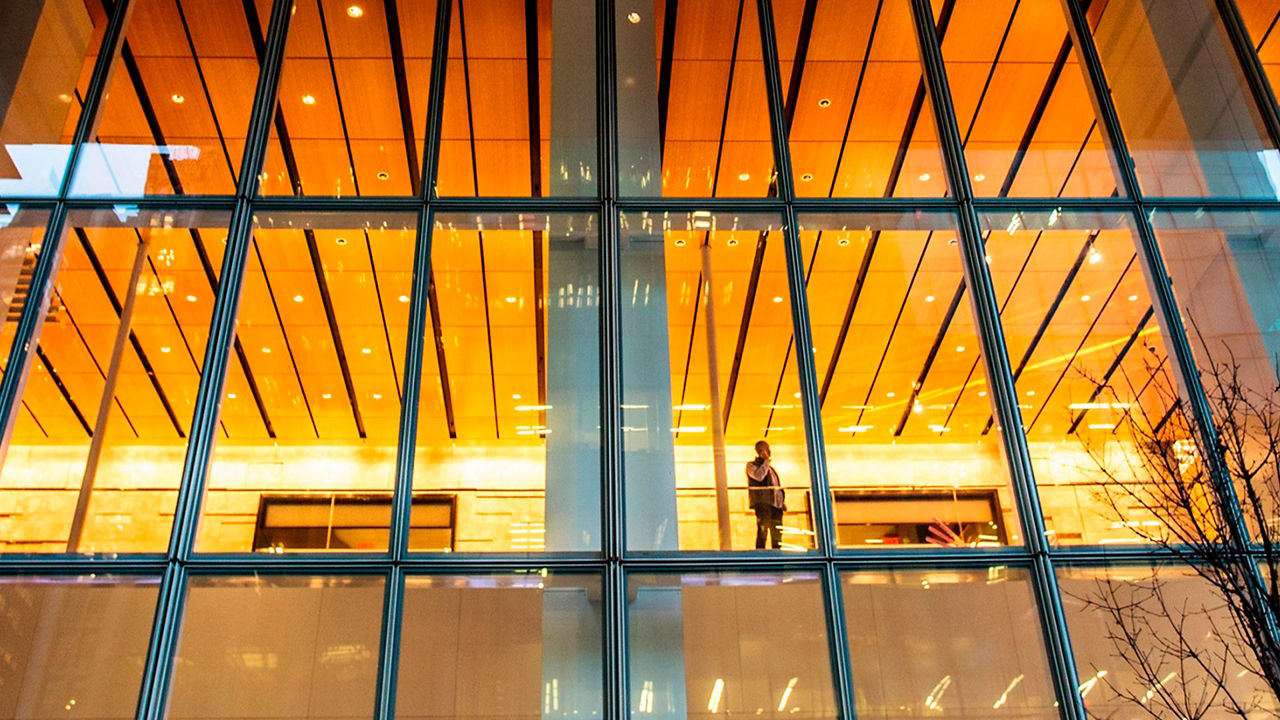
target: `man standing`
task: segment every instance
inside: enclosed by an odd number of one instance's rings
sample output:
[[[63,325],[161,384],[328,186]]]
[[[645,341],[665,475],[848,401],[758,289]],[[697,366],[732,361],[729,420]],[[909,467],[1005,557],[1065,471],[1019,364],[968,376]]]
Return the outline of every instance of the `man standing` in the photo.
[[[773,549],[781,549],[781,528],[783,513],[785,509],[785,496],[778,474],[771,464],[771,451],[767,441],[761,440],[755,444],[756,458],[745,466],[748,482],[749,503],[756,515],[757,525],[755,548],[760,549],[765,548],[765,539],[768,534]]]

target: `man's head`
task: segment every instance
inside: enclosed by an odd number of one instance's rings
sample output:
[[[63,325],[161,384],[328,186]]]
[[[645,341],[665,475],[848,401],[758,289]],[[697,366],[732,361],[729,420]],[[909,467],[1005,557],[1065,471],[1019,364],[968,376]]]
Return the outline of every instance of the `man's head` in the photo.
[[[767,458],[771,457],[771,453],[769,444],[765,440],[761,440],[755,443],[754,449],[759,457]]]

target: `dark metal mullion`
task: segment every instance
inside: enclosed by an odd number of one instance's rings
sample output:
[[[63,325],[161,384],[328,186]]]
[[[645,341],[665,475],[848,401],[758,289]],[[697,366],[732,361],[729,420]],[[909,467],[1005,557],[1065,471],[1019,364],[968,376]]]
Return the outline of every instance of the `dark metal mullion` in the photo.
[[[665,141],[669,109],[671,78],[674,59],[674,48],[678,14],[678,0],[666,0],[659,73],[658,95],[657,99],[659,120],[659,158],[665,153]],[[611,34],[609,41],[614,40]]]
[[[374,720],[392,720],[395,716],[395,704],[402,631],[405,579],[403,566],[393,565],[385,578],[383,614],[380,632],[380,646],[376,674]]]
[[[789,137],[795,115],[799,91],[803,76],[812,33],[818,0],[805,0],[791,75],[787,87],[786,99],[784,105],[785,126]]]
[[[422,167],[422,180],[418,199],[424,201],[435,196],[436,176],[438,170],[442,123],[442,111],[447,79],[447,66],[451,16],[453,0],[437,0],[437,10],[435,19],[430,81],[426,113]]]
[[[1272,148],[1280,147],[1280,110],[1277,106],[1277,100],[1259,56],[1255,51],[1243,19],[1233,0],[1217,0],[1216,4],[1228,38],[1239,61],[1249,89],[1265,125]]]
[[[539,58],[538,53],[537,0],[525,0],[524,15],[526,51],[526,81],[530,154],[530,165],[531,197],[538,197],[542,195],[541,177],[540,102]]]
[[[929,0],[911,0],[914,24],[930,94],[951,190],[958,203],[959,239],[975,324],[981,344],[993,401],[1003,429],[1003,446],[1011,476],[1023,537],[1031,557],[1031,576],[1052,676],[1063,720],[1084,720],[1087,715],[1078,691],[1079,681],[1067,631],[1067,623],[1051,559],[1047,555],[1048,544],[1026,436],[1022,431],[1016,391],[999,316],[999,307],[985,255],[981,225],[975,205],[941,49]]]

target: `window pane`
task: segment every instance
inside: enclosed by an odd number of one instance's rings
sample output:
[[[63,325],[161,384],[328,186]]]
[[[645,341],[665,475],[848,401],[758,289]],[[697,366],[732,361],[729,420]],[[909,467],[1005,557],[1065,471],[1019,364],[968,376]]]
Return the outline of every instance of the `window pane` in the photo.
[[[0,206],[0,309],[4,314],[0,326],[0,377],[6,369],[4,365],[8,362],[20,315],[28,295],[31,276],[43,245],[49,214],[47,210],[14,205]],[[5,533],[0,533],[0,538],[5,537]],[[0,528],[4,521],[0,519]]]
[[[157,579],[100,576],[80,577],[26,577],[0,579],[0,657],[0,719],[13,720],[32,718],[92,718],[106,720],[131,720],[135,716],[158,591]]]
[[[623,397],[622,406],[628,546],[635,550],[721,550],[761,548],[804,550],[813,546],[810,486],[782,233],[779,221],[771,216],[718,214],[701,211],[686,215],[628,214],[621,217]]]
[[[1245,517],[1255,533],[1277,530],[1275,477],[1256,470],[1269,465],[1267,455],[1275,449],[1277,397],[1277,355],[1280,351],[1280,297],[1276,273],[1280,272],[1280,215],[1267,212],[1197,212],[1189,213],[1158,213],[1151,217],[1163,260],[1171,280],[1183,327],[1187,332],[1211,409],[1220,427],[1219,439],[1226,451],[1222,456],[1234,480]]]
[[[434,190],[440,196],[504,196],[533,197],[591,196],[597,193],[595,3],[591,0],[551,0],[537,3],[514,0],[454,0],[438,174]]]
[[[1059,581],[1079,680],[1079,691],[1091,717],[1198,717],[1214,720],[1233,717],[1275,715],[1280,706],[1263,679],[1241,661],[1251,664],[1251,650],[1238,639],[1219,591],[1186,566],[1075,568],[1059,570]],[[1249,709],[1246,714],[1234,712],[1227,706],[1232,699]]]
[[[1280,46],[1279,37],[1275,32],[1277,19],[1280,18],[1280,4],[1273,0],[1234,0],[1251,38],[1251,45],[1258,54],[1273,90],[1280,82]]]
[[[198,540],[201,551],[386,550],[400,413],[400,397],[416,231],[416,216],[401,214],[380,215],[259,213],[249,253],[234,346],[230,358]],[[364,507],[360,517],[350,517],[354,507]]]
[[[189,582],[166,714],[171,719],[192,719],[216,717],[285,720],[308,718],[349,718],[373,716],[378,663],[384,586],[383,577],[301,577],[257,576],[252,578],[194,577]]]
[[[708,0],[679,4],[656,0],[624,0],[617,4],[615,21],[618,136],[619,193],[624,196],[661,197],[760,197],[777,195],[761,41],[755,3],[736,0]]]
[[[32,552],[158,552],[167,547],[205,347],[228,217],[220,212],[115,210],[70,212],[59,265],[51,290],[39,298],[43,310],[0,480],[10,531],[4,535],[6,550]]]
[[[1276,177],[1280,156],[1265,128],[1213,0],[1173,0],[1159,3],[1140,0],[1110,0],[1087,4],[1088,20],[1143,193],[1153,196],[1211,196],[1276,198],[1280,183]]]
[[[1064,544],[1130,543],[1160,537],[1177,528],[1172,508],[1163,508],[1160,467],[1154,466],[1142,440],[1149,430],[1190,447],[1190,433],[1179,409],[1177,386],[1144,273],[1144,264],[1127,214],[1056,211],[988,214],[981,218],[989,234],[986,245],[1022,416],[1048,532],[1053,542]]]
[[[396,716],[402,718],[587,717],[603,715],[602,601],[599,578],[590,576],[528,574],[515,576],[460,577],[411,577],[406,580],[397,684]]]
[[[835,718],[836,713],[821,581],[817,573],[791,572],[772,574],[717,573],[674,575],[632,575],[628,581],[628,611],[629,707],[631,714],[657,714],[668,717],[702,717],[719,714],[775,718]]]
[[[102,106],[95,135],[79,156],[72,194],[121,196],[185,194],[233,194],[240,166],[271,3],[267,0],[234,4],[217,0],[137,0],[131,9],[129,23]]]
[[[276,110],[260,190],[263,195],[364,196],[410,195],[418,193],[431,70],[436,0],[401,0],[355,4],[342,0],[318,0],[296,3],[290,22]]]
[[[980,345],[973,320],[953,218],[946,214],[900,216],[887,214],[806,215],[800,219],[802,244],[828,471],[834,498],[838,544],[853,547],[933,544],[946,547],[990,546],[1020,542],[1015,506],[1002,449],[1001,429],[994,424]]]
[[[1068,24],[1061,0],[933,1],[935,12],[944,12],[943,5],[953,5],[946,23],[938,28],[949,84],[974,191],[977,196],[1073,196],[1106,197],[1117,191],[1120,180],[1097,118],[1090,89],[1067,28]]]
[[[0,196],[47,196],[57,194],[65,173],[74,134],[108,17],[103,0],[59,0],[52,2],[0,2],[0,27],[4,28],[5,53],[0,62]]]
[[[943,196],[948,190],[920,61],[910,3],[904,0],[875,3],[820,0],[814,4],[797,0],[778,0],[772,3],[786,110],[796,194],[803,197],[848,197]],[[805,11],[812,7],[812,20],[806,23]]]
[[[932,716],[959,718],[1013,717],[1054,719],[1059,717],[1038,615],[1027,570],[993,565],[982,569],[874,571],[847,573],[843,576],[844,603],[857,716],[887,719]]]
[[[453,538],[423,535],[409,540],[411,549],[429,551],[588,551],[600,548],[599,272],[597,218],[592,215],[476,215],[442,214],[434,218],[429,296],[413,483],[414,491],[451,498],[456,504],[457,529]]]

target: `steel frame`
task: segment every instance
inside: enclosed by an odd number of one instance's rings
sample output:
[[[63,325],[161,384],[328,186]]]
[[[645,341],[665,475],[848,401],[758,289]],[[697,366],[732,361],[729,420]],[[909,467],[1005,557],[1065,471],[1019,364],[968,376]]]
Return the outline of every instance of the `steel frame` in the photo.
[[[93,137],[104,94],[119,58],[133,0],[104,0],[111,12],[73,140],[68,167],[57,197],[7,197],[4,202],[49,210],[48,226],[0,388],[0,429],[13,423],[38,328],[42,301],[55,279],[68,211],[122,206],[230,211],[227,243],[169,545],[166,553],[126,555],[0,555],[0,575],[76,576],[90,573],[160,578],[160,589],[137,709],[137,720],[162,719],[189,577],[193,575],[306,574],[382,576],[385,587],[375,718],[394,718],[397,663],[405,580],[413,575],[506,573],[534,569],[591,574],[602,579],[604,716],[629,717],[626,586],[628,573],[804,571],[821,575],[836,700],[843,718],[855,718],[854,687],[840,586],[843,573],[875,569],[1019,567],[1027,570],[1038,606],[1053,681],[1064,720],[1086,718],[1056,575],[1056,568],[1178,562],[1176,554],[1156,548],[1053,547],[1047,541],[1026,439],[1022,432],[1004,432],[1004,444],[1025,544],[998,548],[849,551],[836,549],[832,500],[828,483],[813,357],[798,349],[812,346],[797,221],[801,213],[945,211],[957,223],[971,305],[1000,426],[1022,427],[992,281],[983,260],[982,212],[1045,208],[1121,211],[1132,216],[1147,271],[1158,291],[1153,300],[1199,433],[1208,448],[1215,446],[1215,430],[1149,219],[1156,211],[1280,211],[1280,199],[1144,198],[1082,9],[1075,0],[1061,0],[1078,58],[1083,66],[1109,151],[1121,175],[1123,198],[979,198],[973,194],[929,0],[909,1],[933,115],[946,165],[949,197],[921,199],[816,199],[795,197],[770,0],[756,0],[777,177],[775,197],[736,199],[630,198],[618,196],[613,28],[618,20],[614,0],[596,0],[598,195],[584,198],[440,198],[435,192],[452,0],[438,2],[420,189],[416,197],[377,198],[258,197],[258,184],[271,130],[292,0],[274,0],[235,196],[71,198],[70,187],[80,150]],[[437,212],[584,212],[600,216],[601,547],[598,553],[476,555],[421,554],[408,552],[408,522],[426,318],[432,220]],[[252,235],[254,211],[417,212],[418,224],[389,549],[385,553],[284,555],[197,553],[194,544],[227,364],[231,357],[237,307]],[[786,556],[757,553],[635,553],[626,549],[621,422],[621,363],[618,213],[639,211],[683,213],[695,210],[766,211],[782,217],[797,361],[812,480],[817,550]],[[1215,0],[1273,143],[1280,135],[1280,111],[1234,2]],[[1254,553],[1231,485],[1217,467],[1218,489],[1237,532],[1233,543],[1242,557]]]

